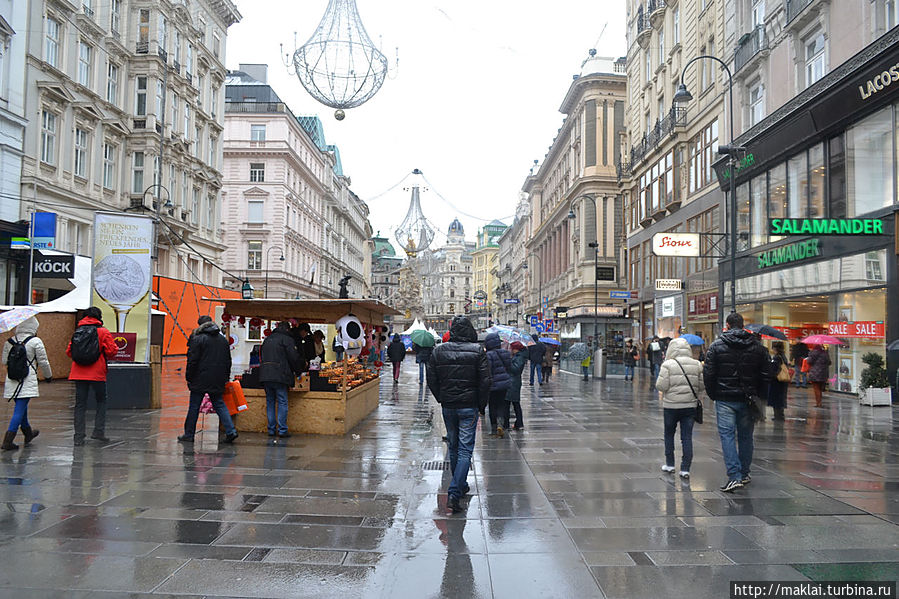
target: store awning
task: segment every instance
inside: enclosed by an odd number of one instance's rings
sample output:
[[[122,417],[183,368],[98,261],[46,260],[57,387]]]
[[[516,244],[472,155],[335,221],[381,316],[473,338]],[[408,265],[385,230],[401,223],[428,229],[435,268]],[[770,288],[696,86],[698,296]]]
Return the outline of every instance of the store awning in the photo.
[[[398,315],[400,312],[378,301],[357,299],[241,299],[224,299],[225,311],[233,316],[257,317],[269,320],[286,320],[292,318],[309,323],[333,323],[346,314],[351,313],[364,323],[378,325],[384,323],[384,317],[388,315]]]

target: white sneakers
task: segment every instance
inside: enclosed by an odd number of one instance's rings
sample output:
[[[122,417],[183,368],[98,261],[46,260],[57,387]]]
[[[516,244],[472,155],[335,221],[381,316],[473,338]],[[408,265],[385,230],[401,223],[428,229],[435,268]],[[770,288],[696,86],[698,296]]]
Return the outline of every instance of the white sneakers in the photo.
[[[688,479],[690,476],[690,475],[689,471],[680,471],[679,474],[680,477],[684,479]]]
[[[666,473],[672,473],[675,471],[675,467],[662,464],[664,465],[661,466],[661,470]]]

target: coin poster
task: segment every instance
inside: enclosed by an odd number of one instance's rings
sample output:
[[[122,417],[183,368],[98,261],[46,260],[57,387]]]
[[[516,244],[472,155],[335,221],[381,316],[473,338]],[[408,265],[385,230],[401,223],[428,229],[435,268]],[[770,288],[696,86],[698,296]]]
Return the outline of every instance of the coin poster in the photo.
[[[143,362],[149,362],[149,336],[150,328],[152,264],[151,257],[154,233],[154,223],[150,217],[117,213],[97,212],[95,216],[92,279],[92,305],[99,307],[103,315],[104,326],[111,331],[120,349],[125,345],[130,346],[128,352],[120,352],[122,359]]]

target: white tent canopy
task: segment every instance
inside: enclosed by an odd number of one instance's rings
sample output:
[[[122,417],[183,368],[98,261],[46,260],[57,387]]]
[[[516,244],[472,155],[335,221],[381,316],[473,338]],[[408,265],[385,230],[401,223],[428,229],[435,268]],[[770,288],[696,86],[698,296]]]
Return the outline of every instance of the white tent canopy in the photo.
[[[410,326],[405,330],[400,333],[402,335],[406,335],[411,334],[412,331],[417,330],[427,330],[425,326],[424,326],[417,317]]]

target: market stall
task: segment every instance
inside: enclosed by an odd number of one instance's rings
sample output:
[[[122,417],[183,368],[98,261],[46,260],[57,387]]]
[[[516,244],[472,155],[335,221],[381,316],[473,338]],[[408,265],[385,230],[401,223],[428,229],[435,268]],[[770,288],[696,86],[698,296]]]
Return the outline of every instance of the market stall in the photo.
[[[225,326],[249,319],[263,319],[272,329],[278,321],[291,320],[313,324],[335,324],[347,350],[341,362],[323,362],[320,370],[307,373],[288,393],[288,430],[292,433],[304,433],[341,435],[346,434],[378,406],[379,392],[379,368],[367,366],[363,350],[371,342],[365,328],[384,326],[384,316],[400,314],[392,308],[373,300],[335,299],[301,300],[266,299],[229,299],[224,301]],[[240,432],[267,432],[267,423],[265,390],[260,388],[245,388],[243,392],[248,406],[235,417],[235,425]]]

